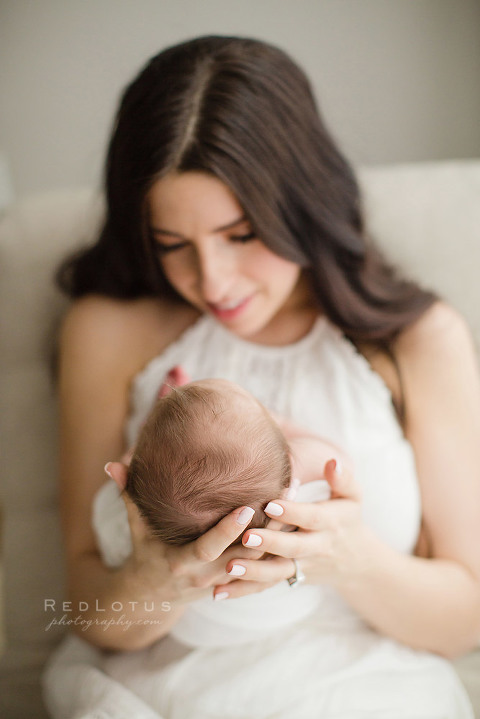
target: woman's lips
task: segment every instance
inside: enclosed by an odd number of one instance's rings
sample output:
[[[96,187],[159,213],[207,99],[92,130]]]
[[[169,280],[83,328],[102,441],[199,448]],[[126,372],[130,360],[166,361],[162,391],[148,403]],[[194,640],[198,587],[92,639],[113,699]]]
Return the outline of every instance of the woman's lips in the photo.
[[[252,295],[241,300],[234,301],[217,304],[208,304],[210,310],[214,316],[221,320],[231,320],[237,318],[245,309],[252,299]]]

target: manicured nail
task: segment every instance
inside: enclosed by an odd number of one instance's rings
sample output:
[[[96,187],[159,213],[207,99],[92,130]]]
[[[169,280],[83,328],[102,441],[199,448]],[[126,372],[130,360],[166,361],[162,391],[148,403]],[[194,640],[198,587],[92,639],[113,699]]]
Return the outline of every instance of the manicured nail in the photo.
[[[238,524],[243,525],[247,524],[252,518],[255,512],[254,508],[248,507],[244,507],[237,516],[236,520]]]
[[[112,462],[107,462],[105,466],[104,467],[104,471],[109,477],[113,479],[113,477],[111,473],[108,468],[111,463]]]
[[[249,547],[255,547],[260,546],[262,542],[262,538],[258,535],[254,534],[250,534],[247,540],[244,544],[244,546]]]
[[[225,592],[218,592],[218,593],[214,595],[214,601],[224,600],[224,599],[228,598],[229,594],[230,593],[223,591]]]
[[[341,475],[343,471],[343,469],[341,461],[338,459],[337,458],[336,463],[335,470],[338,475]]]
[[[229,571],[228,574],[232,576],[242,576],[246,573],[246,569],[244,566],[240,565],[235,565],[235,563]]]
[[[272,502],[269,502],[265,508],[264,512],[273,516],[280,516],[284,513],[284,508],[280,505],[276,503]]]

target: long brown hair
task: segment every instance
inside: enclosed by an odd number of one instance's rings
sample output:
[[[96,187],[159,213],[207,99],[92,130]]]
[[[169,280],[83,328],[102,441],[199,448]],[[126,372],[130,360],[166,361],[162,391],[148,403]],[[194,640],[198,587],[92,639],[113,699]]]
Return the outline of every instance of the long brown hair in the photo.
[[[300,68],[281,50],[263,42],[244,38],[210,36],[198,38],[169,48],[152,58],[123,94],[109,148],[106,167],[106,219],[97,244],[64,262],[57,275],[61,288],[74,298],[93,292],[121,298],[155,295],[178,297],[162,273],[147,226],[145,198],[153,183],[169,172],[194,170],[209,173],[223,181],[235,194],[256,234],[272,251],[304,267],[321,310],[352,340],[387,342],[430,307],[436,296],[401,278],[366,238],[362,220],[360,194],[353,170],[337,148],[319,115],[309,82]]]

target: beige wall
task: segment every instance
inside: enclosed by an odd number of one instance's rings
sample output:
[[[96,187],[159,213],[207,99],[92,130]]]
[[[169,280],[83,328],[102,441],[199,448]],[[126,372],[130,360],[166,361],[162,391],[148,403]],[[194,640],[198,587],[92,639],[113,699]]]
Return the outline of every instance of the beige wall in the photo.
[[[371,163],[480,156],[480,3],[476,0],[0,0],[0,148],[7,156],[17,197],[42,189],[98,183],[106,139],[119,90],[149,56],[167,44],[205,33],[249,35],[269,40],[285,48],[306,68],[312,79],[329,125],[355,163]]]

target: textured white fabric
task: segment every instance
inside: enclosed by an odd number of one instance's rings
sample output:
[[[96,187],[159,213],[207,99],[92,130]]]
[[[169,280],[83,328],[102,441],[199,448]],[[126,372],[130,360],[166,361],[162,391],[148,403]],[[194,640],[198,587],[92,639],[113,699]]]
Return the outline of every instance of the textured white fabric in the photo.
[[[410,650],[369,630],[332,589],[318,587],[321,600],[318,610],[293,625],[239,646],[187,648],[172,661],[167,660],[174,639],[162,640],[147,650],[97,658],[95,679],[83,691],[92,696],[92,686],[104,680],[109,692],[112,681],[136,695],[164,719],[214,718],[299,719],[359,719],[377,716],[386,719],[473,719],[468,699],[449,663],[428,653]],[[388,389],[349,342],[325,320],[319,319],[309,334],[298,343],[282,348],[256,346],[233,336],[207,316],[202,318],[137,376],[132,387],[132,410],[126,433],[132,443],[153,402],[164,375],[173,365],[182,364],[193,379],[220,376],[237,382],[257,396],[266,406],[308,427],[347,450],[355,462],[357,478],[364,492],[364,520],[389,544],[400,552],[411,552],[417,536],[421,510],[413,454],[398,425]],[[72,717],[75,707],[66,708],[54,696],[60,694],[68,702],[59,687],[70,682],[70,694],[74,696],[77,684],[73,681],[67,653],[53,658],[47,677],[50,705],[55,719]],[[77,662],[74,675],[83,683],[91,667]],[[70,641],[73,652],[78,654],[77,639]],[[211,603],[212,608],[229,602]]]

